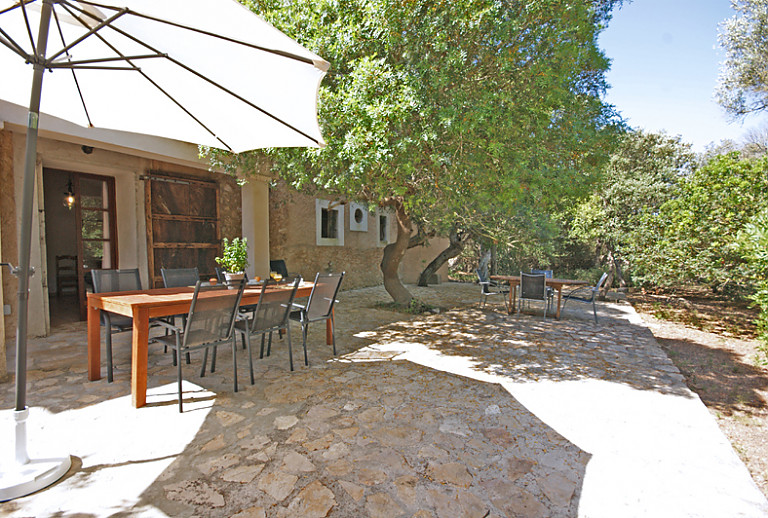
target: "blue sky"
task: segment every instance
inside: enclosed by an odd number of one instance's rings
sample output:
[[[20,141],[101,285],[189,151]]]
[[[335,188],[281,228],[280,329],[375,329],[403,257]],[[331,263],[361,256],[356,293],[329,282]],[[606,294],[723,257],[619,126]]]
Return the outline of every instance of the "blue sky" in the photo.
[[[606,77],[610,86],[606,100],[615,106],[632,127],[653,131],[665,130],[669,135],[681,135],[683,141],[693,143],[695,151],[703,151],[707,144],[728,138],[738,141],[749,128],[768,124],[768,115],[752,116],[741,122],[729,122],[729,118],[713,98],[719,72],[719,64],[724,58],[724,52],[718,47],[718,23],[735,15],[730,6],[730,0],[632,0],[616,11],[606,30],[600,35],[600,46],[613,63]]]

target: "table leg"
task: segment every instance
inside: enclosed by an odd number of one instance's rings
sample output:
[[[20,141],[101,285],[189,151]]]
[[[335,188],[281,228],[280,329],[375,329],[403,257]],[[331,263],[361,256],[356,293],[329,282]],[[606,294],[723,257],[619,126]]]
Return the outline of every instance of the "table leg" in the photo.
[[[556,319],[560,319],[561,298],[562,294],[562,287],[556,292],[558,293],[557,298],[557,300]]]
[[[133,317],[132,358],[132,375],[131,379],[132,399],[134,408],[140,408],[146,404],[147,379],[148,361],[148,343],[149,325],[148,310],[140,308],[134,308]],[[178,361],[182,361],[179,357]]]
[[[88,365],[88,379],[91,381],[99,380],[101,378],[100,373],[100,310],[88,304],[87,311],[87,343]]]

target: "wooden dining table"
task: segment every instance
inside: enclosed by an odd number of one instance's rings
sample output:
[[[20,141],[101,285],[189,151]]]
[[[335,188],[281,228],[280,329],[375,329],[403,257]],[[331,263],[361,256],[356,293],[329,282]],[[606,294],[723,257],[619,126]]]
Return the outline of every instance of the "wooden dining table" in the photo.
[[[554,278],[546,278],[546,285],[557,291],[557,295],[556,318],[560,318],[561,301],[562,297],[562,291],[565,286],[580,286],[589,285],[589,281]],[[516,292],[520,282],[520,276],[498,275],[489,276],[492,280],[508,282],[510,287],[509,296],[509,312],[511,313],[516,301]]]
[[[133,318],[132,338],[131,389],[133,406],[137,408],[146,405],[149,331],[150,319],[188,313],[194,293],[194,287],[182,287],[180,288],[164,288],[135,291],[92,293],[87,294],[88,379],[92,381],[101,379],[100,351],[101,347],[100,312],[105,311]],[[245,288],[241,301],[242,306],[257,304],[263,287],[255,285]],[[314,282],[301,282],[295,297],[306,297],[310,295]],[[200,294],[199,297],[216,297],[227,290],[210,290]],[[331,344],[332,322],[328,319],[326,333],[327,343]],[[270,289],[292,289],[287,285],[280,285]]]

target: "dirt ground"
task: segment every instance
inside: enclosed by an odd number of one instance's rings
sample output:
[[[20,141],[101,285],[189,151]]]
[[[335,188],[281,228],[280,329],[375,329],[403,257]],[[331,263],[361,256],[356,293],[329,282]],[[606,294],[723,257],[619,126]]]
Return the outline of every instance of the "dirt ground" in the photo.
[[[768,368],[765,356],[759,352],[754,322],[757,312],[746,303],[736,303],[703,290],[688,289],[671,292],[636,292],[628,294],[628,300],[642,316],[662,347],[684,375],[690,389],[696,392],[714,416],[764,494],[768,496],[768,383]]]

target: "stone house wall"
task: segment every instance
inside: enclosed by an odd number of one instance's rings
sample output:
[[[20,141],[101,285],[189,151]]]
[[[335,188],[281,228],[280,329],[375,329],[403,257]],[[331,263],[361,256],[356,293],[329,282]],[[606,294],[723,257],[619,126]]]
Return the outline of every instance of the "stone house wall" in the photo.
[[[349,203],[344,204],[343,224],[344,246],[325,246],[316,244],[316,211],[315,200],[327,198],[304,195],[291,189],[282,182],[278,182],[276,187],[271,188],[269,196],[270,207],[269,230],[271,259],[285,259],[289,273],[297,273],[311,280],[317,272],[332,271],[347,271],[342,289],[350,289],[380,285],[383,281],[380,265],[384,246],[378,242],[378,223],[375,214],[368,214],[368,231],[351,231],[350,224]],[[400,278],[405,283],[415,283],[424,267],[448,245],[448,239],[432,239],[428,247],[416,247],[408,251],[400,266]],[[393,215],[389,222],[390,243],[395,240],[397,228]],[[447,265],[438,272],[438,279],[447,280]]]

